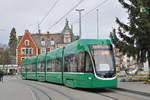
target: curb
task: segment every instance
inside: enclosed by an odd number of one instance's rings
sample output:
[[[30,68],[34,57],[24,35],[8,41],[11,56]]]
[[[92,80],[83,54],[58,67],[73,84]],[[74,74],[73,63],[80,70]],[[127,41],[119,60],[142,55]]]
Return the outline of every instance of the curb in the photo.
[[[149,93],[138,91],[128,89],[120,88],[110,88],[113,90],[121,91],[128,92],[136,94],[143,95],[149,97],[150,97],[150,93]]]

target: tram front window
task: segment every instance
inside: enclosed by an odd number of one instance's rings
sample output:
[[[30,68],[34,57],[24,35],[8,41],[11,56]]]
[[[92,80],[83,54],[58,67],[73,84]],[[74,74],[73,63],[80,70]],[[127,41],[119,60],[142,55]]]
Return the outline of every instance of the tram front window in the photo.
[[[112,50],[107,48],[92,48],[92,51],[91,51],[95,65],[96,73],[99,77],[106,78],[110,78],[114,76],[115,72],[114,63]]]

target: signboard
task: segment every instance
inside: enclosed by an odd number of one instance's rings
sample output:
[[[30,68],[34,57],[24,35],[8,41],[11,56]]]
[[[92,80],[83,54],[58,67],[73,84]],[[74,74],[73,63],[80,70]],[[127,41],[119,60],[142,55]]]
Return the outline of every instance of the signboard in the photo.
[[[110,47],[110,45],[92,45],[93,50],[94,49],[107,48],[109,49]]]
[[[110,55],[110,51],[106,50],[102,51],[101,50],[101,55]]]
[[[99,64],[99,68],[98,66],[97,71],[110,71],[110,67],[109,64]]]

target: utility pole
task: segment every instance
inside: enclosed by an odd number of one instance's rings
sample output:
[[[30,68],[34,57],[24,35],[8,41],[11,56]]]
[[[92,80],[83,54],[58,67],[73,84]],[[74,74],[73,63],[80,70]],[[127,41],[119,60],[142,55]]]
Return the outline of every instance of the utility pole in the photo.
[[[38,31],[39,35],[41,32],[40,28],[40,24],[38,22]]]
[[[97,39],[99,39],[99,9],[97,9]]]
[[[79,12],[79,39],[81,39],[81,33],[82,35],[81,26],[81,12],[85,10],[83,9],[77,9],[75,10]]]

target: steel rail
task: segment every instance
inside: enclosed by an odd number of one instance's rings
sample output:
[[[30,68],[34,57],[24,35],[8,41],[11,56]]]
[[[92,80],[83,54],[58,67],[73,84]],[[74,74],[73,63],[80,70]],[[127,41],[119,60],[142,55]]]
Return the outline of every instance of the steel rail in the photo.
[[[50,87],[46,85],[42,84],[35,82],[37,83],[33,82],[32,83],[43,87],[48,88],[64,96],[70,99],[71,100],[76,100],[70,96],[69,96],[64,93],[60,91]]]
[[[22,83],[32,88],[37,90],[47,97],[48,97],[49,100],[53,100],[46,92],[39,88],[33,85],[27,83],[21,82]],[[35,96],[38,98],[39,98],[37,95]],[[35,91],[34,92],[35,94]]]

